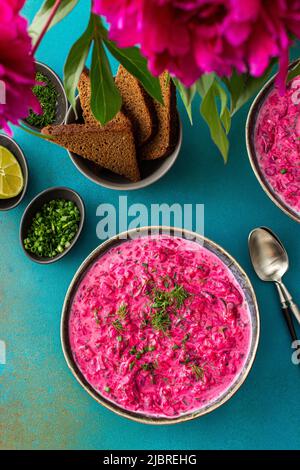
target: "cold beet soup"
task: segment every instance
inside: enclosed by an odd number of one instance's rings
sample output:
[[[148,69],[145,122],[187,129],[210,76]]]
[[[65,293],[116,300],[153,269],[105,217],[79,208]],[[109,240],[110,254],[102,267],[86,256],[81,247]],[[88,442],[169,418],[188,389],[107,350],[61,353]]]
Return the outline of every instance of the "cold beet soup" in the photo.
[[[300,76],[291,81],[288,85],[284,96],[280,96],[278,89],[275,87],[265,99],[259,112],[255,130],[255,145],[260,168],[267,182],[271,188],[288,207],[300,215],[300,122],[299,118],[300,114]]]
[[[69,322],[69,336],[73,356],[84,377],[96,391],[122,408],[143,414],[160,417],[175,417],[201,408],[222,394],[234,381],[242,369],[248,354],[251,338],[251,320],[243,292],[231,272],[217,256],[195,242],[165,235],[154,235],[127,241],[111,249],[94,263],[82,279],[72,304]]]

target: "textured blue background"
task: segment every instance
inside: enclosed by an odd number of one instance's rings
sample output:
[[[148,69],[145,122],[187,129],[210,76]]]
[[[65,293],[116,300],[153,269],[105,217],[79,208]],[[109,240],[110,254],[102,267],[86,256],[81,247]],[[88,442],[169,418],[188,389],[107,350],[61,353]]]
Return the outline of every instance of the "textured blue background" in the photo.
[[[247,247],[247,235],[254,226],[267,225],[276,231],[285,243],[291,257],[291,268],[285,280],[300,303],[299,273],[300,269],[299,238],[299,226],[278,210],[262,191],[251,170],[245,149],[244,130],[247,108],[236,116],[231,133],[231,149],[229,163],[225,166],[211,142],[205,124],[197,118],[199,104],[195,105],[195,125],[191,128],[180,103],[184,132],[184,142],[180,156],[174,167],[161,181],[147,189],[128,193],[129,203],[205,203],[205,234],[232,253],[249,274],[256,290],[261,312],[261,338],[257,359],[245,384],[228,403],[213,413],[195,421],[171,427],[152,427],[128,421],[101,407],[82,390],[68,370],[61,351],[59,329],[61,308],[67,287],[76,269],[89,252],[98,245],[95,230],[97,222],[96,207],[103,202],[118,203],[118,193],[94,185],[77,172],[64,150],[30,136],[16,128],[14,136],[27,155],[30,175],[29,187],[25,200],[18,208],[8,213],[0,213],[0,338],[7,342],[7,365],[0,368],[0,448],[5,449],[131,449],[229,449],[300,448],[299,420],[300,414],[300,370],[292,365],[289,338],[282,320],[276,294],[272,286],[261,283],[254,275],[249,262]],[[67,185],[80,192],[86,203],[87,219],[83,234],[75,249],[63,260],[50,266],[40,266],[29,261],[24,255],[19,244],[18,235],[20,219],[25,206],[40,191],[53,185]],[[65,58],[72,43],[87,23],[87,2],[81,1],[75,11],[63,22],[50,31],[38,51],[37,58],[45,62],[61,75]],[[41,2],[27,1],[25,12],[28,19],[32,17]]]

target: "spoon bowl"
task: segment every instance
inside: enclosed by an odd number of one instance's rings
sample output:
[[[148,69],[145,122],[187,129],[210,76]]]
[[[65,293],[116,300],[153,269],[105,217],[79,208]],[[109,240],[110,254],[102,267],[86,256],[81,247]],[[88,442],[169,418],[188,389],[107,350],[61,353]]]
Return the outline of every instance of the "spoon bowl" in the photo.
[[[283,276],[288,269],[289,265],[288,255],[282,244],[276,236],[268,229],[261,227],[252,231],[249,236],[249,248],[251,260],[255,270],[259,278],[264,281],[273,282],[280,282]]]
[[[253,230],[249,235],[248,243],[250,256],[255,272],[261,280],[269,282],[274,282],[277,288],[283,309],[289,307],[297,320],[300,324],[300,311],[298,307],[293,301],[292,297],[282,280],[283,275],[286,273],[289,267],[289,261],[287,253],[282,243],[276,235],[269,229],[265,227],[260,227]]]

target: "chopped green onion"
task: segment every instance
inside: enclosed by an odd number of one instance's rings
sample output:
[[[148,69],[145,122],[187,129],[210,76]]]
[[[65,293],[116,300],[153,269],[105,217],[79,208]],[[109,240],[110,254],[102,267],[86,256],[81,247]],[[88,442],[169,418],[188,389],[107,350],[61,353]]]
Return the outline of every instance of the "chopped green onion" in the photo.
[[[80,211],[73,202],[62,199],[55,199],[44,204],[39,212],[37,212],[28,231],[27,235],[23,242],[26,250],[40,257],[51,258],[62,253],[69,247],[79,228],[80,216]]]

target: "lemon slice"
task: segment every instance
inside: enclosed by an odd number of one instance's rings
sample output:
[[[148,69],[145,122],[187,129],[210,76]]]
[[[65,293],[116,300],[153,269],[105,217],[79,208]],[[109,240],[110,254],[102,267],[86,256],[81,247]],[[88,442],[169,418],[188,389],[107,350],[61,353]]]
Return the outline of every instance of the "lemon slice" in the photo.
[[[18,195],[22,191],[24,184],[23,176],[21,168],[16,158],[6,147],[0,146],[0,199],[5,199],[12,198]]]

